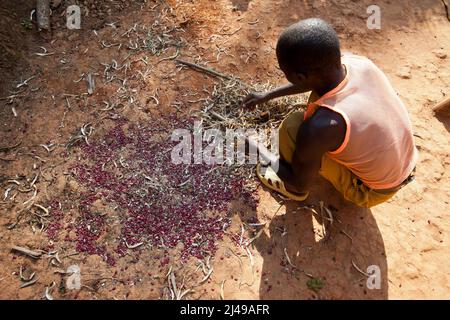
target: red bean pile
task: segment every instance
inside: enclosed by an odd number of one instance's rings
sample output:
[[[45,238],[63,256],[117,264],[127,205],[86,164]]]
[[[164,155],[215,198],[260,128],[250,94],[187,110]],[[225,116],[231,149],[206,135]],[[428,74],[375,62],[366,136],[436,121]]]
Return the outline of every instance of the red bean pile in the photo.
[[[171,142],[170,137],[173,128],[191,128],[193,119],[181,120],[174,115],[164,115],[157,121],[149,123],[133,123],[123,119],[117,121],[115,126],[100,139],[90,141],[89,145],[85,144],[81,147],[81,160],[72,169],[73,176],[87,191],[81,195],[78,205],[79,216],[75,225],[75,239],[66,236],[66,240],[75,241],[77,251],[100,255],[111,265],[131,247],[139,243],[145,243],[132,250],[142,250],[150,245],[165,250],[169,250],[177,246],[181,259],[186,260],[191,257],[202,258],[213,254],[230,225],[232,212],[230,206],[231,201],[238,200],[251,210],[256,210],[257,200],[255,193],[246,186],[247,180],[235,167],[203,164],[199,165],[173,164],[171,160],[171,150],[179,142]],[[105,244],[103,240],[108,228],[108,216],[94,211],[91,205],[97,200],[105,202],[120,219],[120,235]],[[57,220],[47,230],[48,237],[54,238],[61,228]],[[166,257],[160,261],[163,265],[170,260]]]

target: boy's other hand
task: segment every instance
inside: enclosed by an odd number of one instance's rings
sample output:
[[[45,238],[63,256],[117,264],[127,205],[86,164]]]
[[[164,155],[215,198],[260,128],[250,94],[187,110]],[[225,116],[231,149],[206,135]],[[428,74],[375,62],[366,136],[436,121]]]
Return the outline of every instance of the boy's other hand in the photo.
[[[252,93],[251,93],[244,98],[243,103],[244,107],[248,108],[252,108],[259,104],[266,102],[268,100],[267,97],[266,93],[262,93],[254,92]]]

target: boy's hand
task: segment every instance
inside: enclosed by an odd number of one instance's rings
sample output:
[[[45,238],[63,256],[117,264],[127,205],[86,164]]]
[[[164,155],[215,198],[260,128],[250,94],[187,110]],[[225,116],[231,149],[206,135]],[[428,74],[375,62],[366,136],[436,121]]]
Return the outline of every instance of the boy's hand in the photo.
[[[269,100],[266,93],[261,93],[253,92],[255,93],[251,93],[244,98],[243,103],[244,107],[248,108],[252,108],[259,104],[266,102]]]
[[[276,98],[290,95],[297,94],[305,92],[303,89],[296,86],[291,83],[285,85],[268,92],[261,93],[255,92],[251,93],[246,97],[244,98],[243,103],[244,107],[248,108],[252,108],[258,104],[264,103],[271,100]]]

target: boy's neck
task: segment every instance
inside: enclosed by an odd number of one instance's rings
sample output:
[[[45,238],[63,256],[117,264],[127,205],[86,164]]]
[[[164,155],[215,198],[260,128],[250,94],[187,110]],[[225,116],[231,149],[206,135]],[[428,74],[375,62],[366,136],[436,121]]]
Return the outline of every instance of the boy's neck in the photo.
[[[328,76],[326,82],[323,82],[323,85],[321,85],[316,88],[315,87],[313,91],[317,93],[319,97],[321,97],[338,86],[345,78],[346,76],[346,71],[347,73],[345,66],[341,64],[340,68],[337,69]]]

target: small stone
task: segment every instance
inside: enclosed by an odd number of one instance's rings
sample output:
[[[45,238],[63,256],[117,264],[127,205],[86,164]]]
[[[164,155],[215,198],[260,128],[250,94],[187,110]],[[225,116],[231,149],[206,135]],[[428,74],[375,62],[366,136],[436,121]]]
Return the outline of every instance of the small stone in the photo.
[[[437,50],[433,52],[436,56],[437,57],[441,59],[445,59],[447,58],[447,54],[444,50],[440,49],[442,50]]]
[[[411,68],[408,66],[403,66],[397,71],[396,75],[401,78],[404,79],[411,79]]]

